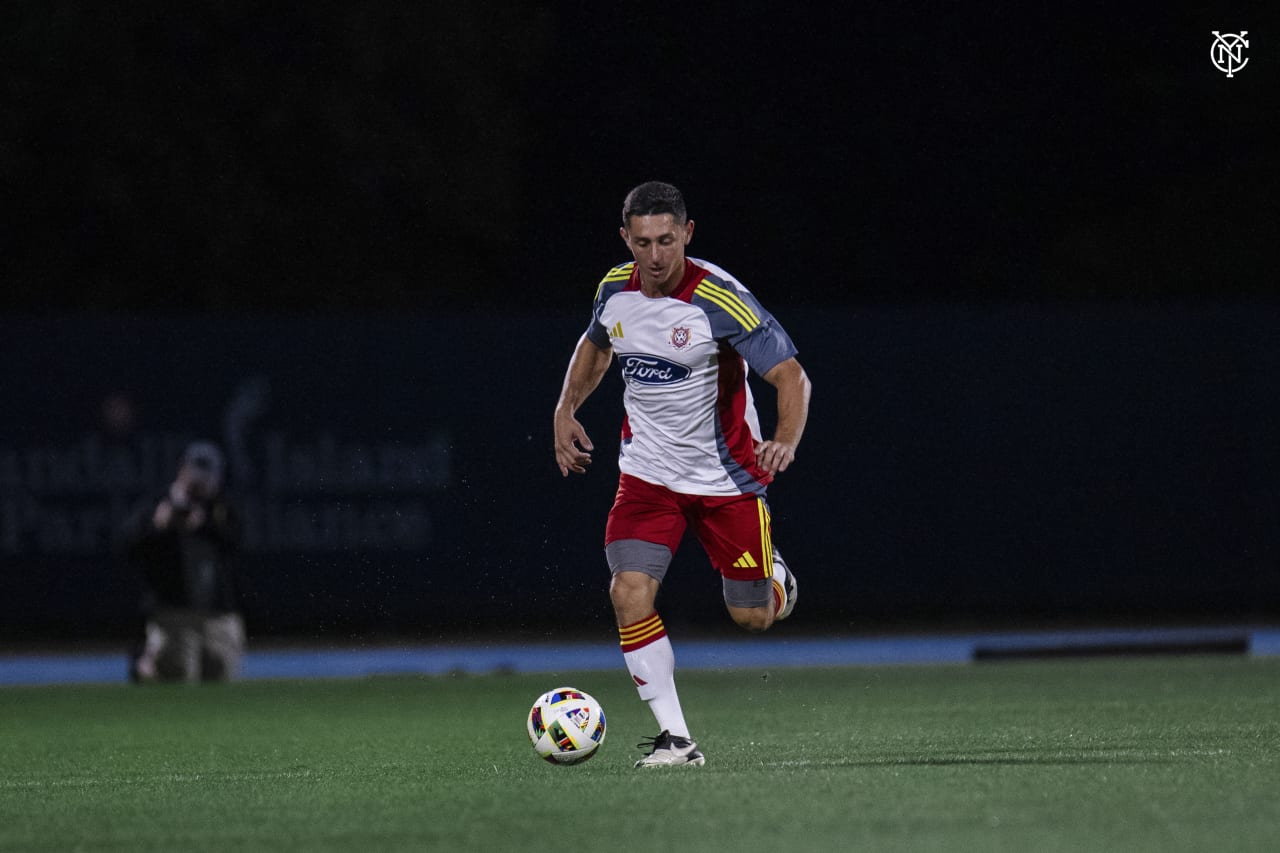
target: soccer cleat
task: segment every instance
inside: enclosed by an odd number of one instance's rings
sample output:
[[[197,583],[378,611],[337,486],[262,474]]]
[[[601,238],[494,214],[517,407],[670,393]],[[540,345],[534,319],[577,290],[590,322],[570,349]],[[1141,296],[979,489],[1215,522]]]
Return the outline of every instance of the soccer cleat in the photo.
[[[783,607],[775,617],[775,621],[784,620],[792,613],[798,596],[798,590],[795,576],[789,565],[784,562],[778,550],[775,546],[772,553],[774,565],[781,564],[787,573],[783,584],[786,597],[786,601]]]
[[[697,744],[688,738],[671,735],[669,731],[664,730],[658,736],[646,739],[636,746],[641,749],[649,748],[650,752],[635,763],[635,767],[647,767],[689,765],[704,765],[705,757],[697,748]]]

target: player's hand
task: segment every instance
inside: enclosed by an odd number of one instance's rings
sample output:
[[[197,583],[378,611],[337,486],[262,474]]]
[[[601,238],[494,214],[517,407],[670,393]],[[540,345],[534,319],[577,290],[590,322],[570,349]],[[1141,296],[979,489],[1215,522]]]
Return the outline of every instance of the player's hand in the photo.
[[[756,452],[757,464],[772,475],[786,471],[795,458],[796,444],[777,441],[765,441],[756,446]]]
[[[556,460],[562,476],[567,477],[569,472],[583,474],[592,461],[590,454],[594,447],[581,424],[571,416],[555,418],[555,450]]]

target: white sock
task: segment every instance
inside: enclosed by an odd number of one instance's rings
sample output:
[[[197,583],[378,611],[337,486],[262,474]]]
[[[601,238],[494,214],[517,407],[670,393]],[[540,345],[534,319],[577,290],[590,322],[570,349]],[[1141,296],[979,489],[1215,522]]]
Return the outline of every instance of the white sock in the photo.
[[[777,597],[777,604],[775,613],[780,612],[786,605],[786,588],[787,568],[775,546],[772,550],[771,562],[773,573],[772,579],[774,592]]]
[[[674,680],[675,661],[673,648],[660,618],[656,612],[645,619],[619,629],[625,662],[641,698],[647,702],[661,729],[677,736],[689,738],[690,734],[682,712]]]
[[[785,582],[787,575],[787,568],[778,551],[775,546],[772,550],[771,562],[773,571],[773,579],[785,586]]]

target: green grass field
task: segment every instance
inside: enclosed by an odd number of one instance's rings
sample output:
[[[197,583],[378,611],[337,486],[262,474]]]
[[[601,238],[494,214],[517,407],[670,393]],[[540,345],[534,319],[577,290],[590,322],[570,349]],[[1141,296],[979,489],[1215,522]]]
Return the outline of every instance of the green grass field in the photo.
[[[636,742],[655,728],[621,668],[615,673],[240,683],[221,687],[53,687],[0,689],[0,850],[247,850],[348,851],[421,850],[831,851],[1276,850],[1280,843],[1280,659],[1188,657],[1004,663],[960,666],[686,672],[680,675],[685,711],[709,760],[706,767],[635,771]],[[566,681],[595,694],[608,711],[609,733],[598,758],[577,767],[554,767],[535,758],[524,731],[524,714],[539,693]]]

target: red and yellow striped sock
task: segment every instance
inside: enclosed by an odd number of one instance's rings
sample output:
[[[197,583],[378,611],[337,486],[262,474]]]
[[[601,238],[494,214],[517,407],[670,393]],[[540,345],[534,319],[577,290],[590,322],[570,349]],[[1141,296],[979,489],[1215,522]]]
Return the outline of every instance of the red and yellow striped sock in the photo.
[[[622,651],[626,653],[636,651],[666,636],[665,628],[659,615],[656,611],[649,616],[629,625],[620,627],[619,631]]]

